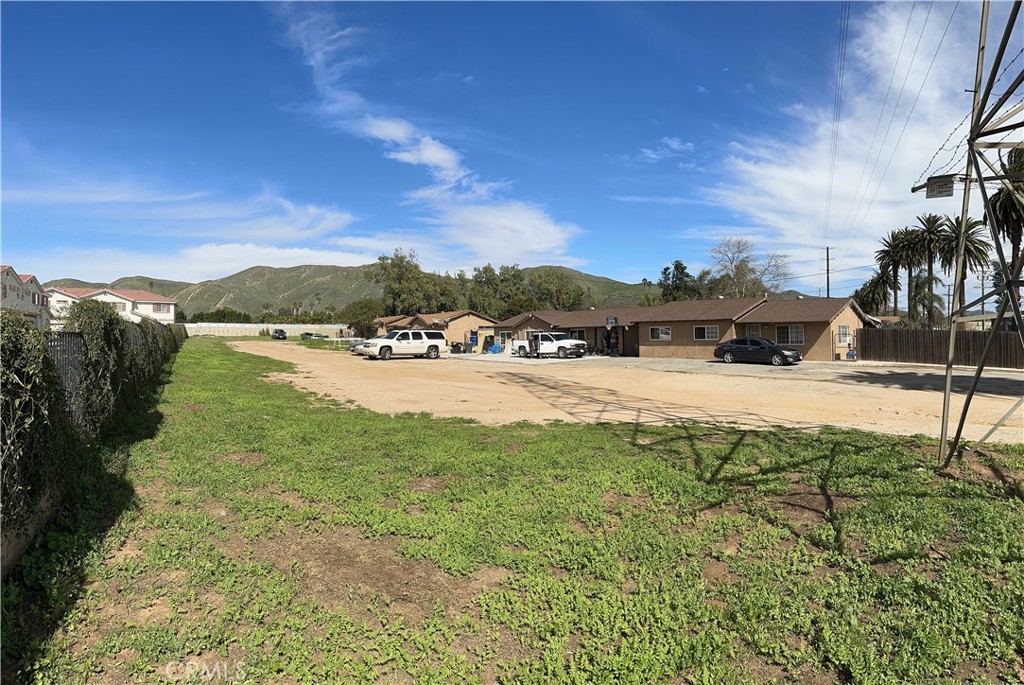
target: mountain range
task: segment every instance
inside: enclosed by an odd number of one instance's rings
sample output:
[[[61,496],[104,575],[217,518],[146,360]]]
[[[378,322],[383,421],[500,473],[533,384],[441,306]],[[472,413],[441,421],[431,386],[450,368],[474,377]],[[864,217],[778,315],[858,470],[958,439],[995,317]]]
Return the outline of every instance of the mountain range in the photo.
[[[286,268],[255,266],[224,278],[193,283],[140,276],[122,277],[110,283],[92,283],[70,278],[56,279],[43,283],[44,287],[102,288],[143,290],[176,299],[178,307],[188,315],[220,308],[228,308],[258,316],[266,309],[275,312],[296,307],[323,309],[330,305],[339,311],[355,300],[382,295],[381,286],[369,280],[365,275],[371,265],[347,267],[323,265],[308,265]],[[648,291],[643,284],[630,284],[557,266],[542,266],[521,269],[527,276],[536,270],[555,269],[568,275],[588,293],[596,307],[637,306],[645,303],[645,295],[657,295],[656,285]]]

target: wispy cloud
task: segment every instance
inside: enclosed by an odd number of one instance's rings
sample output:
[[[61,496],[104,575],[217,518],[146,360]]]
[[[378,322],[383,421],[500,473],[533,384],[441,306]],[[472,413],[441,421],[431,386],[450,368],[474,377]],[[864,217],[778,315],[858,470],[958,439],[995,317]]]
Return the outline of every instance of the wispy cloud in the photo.
[[[655,146],[641,148],[638,155],[638,159],[644,162],[655,163],[666,159],[682,157],[691,154],[694,150],[694,145],[675,137],[666,136],[661,138]]]
[[[444,239],[447,253],[463,255],[470,264],[517,261],[525,265],[540,263],[576,263],[568,254],[569,242],[581,232],[577,226],[555,220],[539,205],[499,196],[511,187],[507,180],[487,181],[464,163],[463,154],[407,119],[382,114],[383,105],[366,100],[347,85],[346,78],[353,67],[358,64],[365,30],[339,27],[336,16],[321,8],[307,9],[287,5],[279,11],[287,26],[286,35],[304,55],[322,103],[317,109],[329,127],[380,143],[385,158],[426,169],[432,181],[430,185],[405,191],[401,201],[419,206],[426,215],[419,220],[433,227],[432,240]],[[400,241],[392,249],[428,242],[414,233],[380,234]],[[420,252],[421,263],[428,268],[444,268],[449,264],[431,263],[428,255]]]
[[[973,62],[962,57],[972,53],[977,29],[977,7],[962,4],[940,50],[937,46],[953,5],[936,5],[925,26],[925,12],[910,3],[881,3],[868,7],[851,26],[845,74],[844,100],[834,172],[829,171],[830,149],[833,132],[832,115],[828,105],[793,104],[783,109],[801,133],[791,138],[767,136],[738,139],[724,150],[727,181],[704,191],[706,197],[737,212],[737,230],[752,235],[758,244],[771,244],[789,253],[795,261],[815,262],[829,245],[836,269],[871,264],[878,240],[889,230],[909,224],[921,213],[958,214],[961,199],[928,200],[909,191],[949,132],[957,125],[971,105],[962,85],[972,82]],[[914,61],[897,51],[910,19],[910,35],[923,36]],[[893,65],[897,63],[894,91],[889,89]],[[896,96],[904,78],[908,85],[901,99]],[[831,178],[831,204],[827,201]]]
[[[707,205],[711,204],[709,201],[695,198],[676,196],[647,196],[625,195],[615,195],[610,198],[616,201],[632,203],[643,203],[660,204],[673,206],[680,205]]]
[[[261,241],[272,245],[284,244],[326,236],[344,229],[354,222],[354,217],[348,212],[332,207],[298,203],[282,197],[265,186],[259,193],[243,198],[226,198],[209,191],[176,192],[128,181],[103,181],[70,178],[66,172],[56,184],[48,180],[37,185],[23,180],[13,187],[5,187],[3,201],[6,208],[29,207],[55,208],[57,212],[73,211],[77,217],[75,231],[82,231],[82,222],[102,223],[104,232],[128,235],[152,235],[252,241]]]

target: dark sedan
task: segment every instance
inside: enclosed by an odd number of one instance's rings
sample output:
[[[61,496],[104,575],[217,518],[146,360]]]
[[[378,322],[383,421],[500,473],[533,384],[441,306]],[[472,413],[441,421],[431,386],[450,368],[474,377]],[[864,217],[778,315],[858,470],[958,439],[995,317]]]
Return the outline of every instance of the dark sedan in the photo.
[[[794,364],[802,360],[802,354],[797,350],[780,346],[775,342],[765,338],[754,337],[752,338],[737,338],[719,344],[715,347],[714,356],[729,364],[735,361],[769,363],[778,367],[787,364]]]

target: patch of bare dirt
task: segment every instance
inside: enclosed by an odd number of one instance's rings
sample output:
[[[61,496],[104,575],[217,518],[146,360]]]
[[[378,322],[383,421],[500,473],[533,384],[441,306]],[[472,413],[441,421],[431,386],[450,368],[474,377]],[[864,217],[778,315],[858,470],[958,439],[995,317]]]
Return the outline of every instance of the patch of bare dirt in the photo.
[[[423,477],[414,479],[409,483],[408,488],[410,491],[420,493],[436,493],[444,491],[447,487],[447,478],[438,476],[436,477]]]
[[[432,614],[435,603],[439,602],[452,613],[469,605],[481,592],[497,588],[511,572],[505,569],[488,567],[481,568],[465,579],[444,573],[432,562],[406,559],[396,552],[396,541],[390,538],[372,539],[360,537],[358,529],[345,527],[328,530],[320,534],[307,534],[295,529],[281,536],[239,545],[237,541],[213,541],[234,556],[241,548],[257,559],[269,562],[284,572],[292,573],[292,562],[299,562],[298,583],[309,596],[331,609],[341,608],[356,615],[364,615],[371,599],[376,597],[380,606],[402,617],[409,624],[418,623]]]
[[[710,362],[628,358],[594,358],[542,361],[501,358],[373,361],[347,353],[259,341],[232,342],[234,349],[295,363],[296,373],[267,375],[269,382],[289,383],[316,396],[327,396],[386,414],[429,412],[437,416],[464,417],[491,425],[558,420],[569,422],[613,422],[660,425],[694,421],[754,428],[781,426],[815,430],[823,426],[838,426],[875,432],[940,437],[943,391],[934,389],[927,372],[896,386],[886,381],[887,366],[861,364],[853,374],[850,364],[810,362],[785,369],[755,365],[726,366]],[[963,438],[974,441],[984,435],[1009,407],[1004,393],[978,393],[973,400]],[[996,442],[1019,443],[1023,409],[991,437]],[[768,385],[770,392],[749,393],[752,382]],[[468,397],[493,399],[489,401],[465,401]],[[402,383],[390,382],[400,373]]]
[[[264,454],[260,452],[246,451],[248,452],[238,452],[234,453],[217,455],[218,460],[235,462],[245,467],[253,467],[262,464],[266,458]]]
[[[706,582],[711,583],[732,582],[740,577],[733,571],[727,562],[716,560],[709,560],[703,567],[701,571]]]

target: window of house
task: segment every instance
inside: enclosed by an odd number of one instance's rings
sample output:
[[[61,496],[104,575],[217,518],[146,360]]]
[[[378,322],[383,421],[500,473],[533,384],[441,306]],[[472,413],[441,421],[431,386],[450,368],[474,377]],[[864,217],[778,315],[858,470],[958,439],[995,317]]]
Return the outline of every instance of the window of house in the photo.
[[[745,327],[745,335],[748,337],[761,337],[761,325],[757,323],[752,324],[748,323]]]
[[[153,304],[153,313],[170,313],[170,304]]]
[[[115,310],[113,311],[123,312],[126,310],[126,306],[124,302],[111,302],[107,303]]]
[[[705,326],[694,326],[694,340],[713,340],[717,341],[719,338],[719,325],[707,325]]]
[[[802,324],[792,324],[788,325],[780,325],[776,327],[776,336],[777,342],[781,345],[801,345],[805,344],[804,327]]]
[[[585,341],[586,339],[586,330],[582,328],[574,328],[569,330],[568,334],[571,339]]]
[[[506,344],[510,341],[514,339],[514,331],[501,331],[499,335],[502,344]]]
[[[840,324],[838,327],[838,343],[842,345],[849,345],[852,341],[852,337],[850,333],[850,326],[845,324]]]
[[[649,339],[653,341],[671,341],[671,327],[660,327],[652,326],[650,329],[650,335]]]

